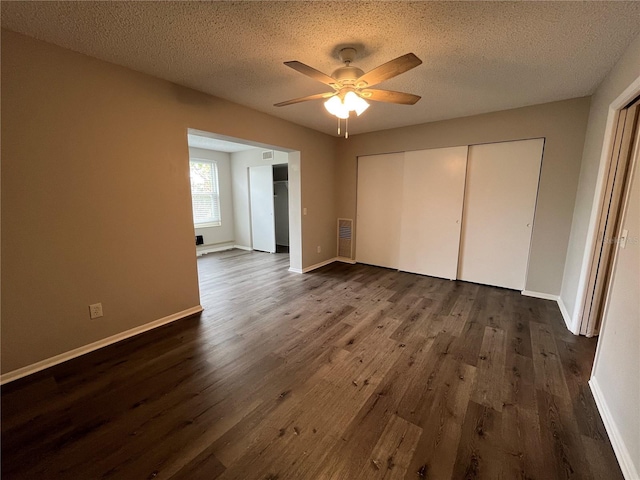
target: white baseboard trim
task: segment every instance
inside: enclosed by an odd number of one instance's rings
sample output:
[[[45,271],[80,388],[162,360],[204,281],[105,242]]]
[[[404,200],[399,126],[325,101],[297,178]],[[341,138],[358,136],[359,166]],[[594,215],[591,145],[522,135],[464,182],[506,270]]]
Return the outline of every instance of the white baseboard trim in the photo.
[[[342,261],[335,257],[324,261],[301,269],[290,267],[289,270],[290,272],[302,274],[302,273],[306,273],[316,269],[320,268],[336,261]]]
[[[175,321],[197,314],[203,311],[201,304],[128,330],[89,344],[18,369],[4,374],[0,376],[0,385],[16,380],[45,369],[72,359],[145,332]]]
[[[579,331],[577,332],[573,330],[573,322],[571,317],[561,297],[558,297],[557,302],[561,313],[565,322],[565,324],[568,330],[575,335],[579,335]]]
[[[589,385],[599,412],[601,416],[606,430],[625,479],[628,480],[639,480],[640,476],[632,457],[614,421],[603,394],[595,377],[592,377],[589,381]]]
[[[571,318],[561,297],[558,295],[549,294],[545,293],[526,290],[521,291],[521,295],[532,297],[556,301],[558,305],[566,326],[569,331],[575,335],[579,335],[579,332],[575,332],[572,328],[573,323]]]
[[[302,269],[302,273],[306,273],[316,269],[320,268],[336,261],[336,258],[334,257],[319,263],[306,267]]]
[[[354,260],[349,258],[343,257],[337,257],[336,256],[335,261],[337,261],[350,264],[354,264],[357,262]]]
[[[219,245],[204,246],[201,248],[197,248],[196,251],[197,256],[201,256],[206,254],[211,253],[229,250],[236,248],[233,244],[224,244],[226,245],[218,246]]]
[[[223,245],[218,245],[204,246],[200,249],[196,248],[196,255],[201,256],[205,254],[236,249],[248,251],[254,250],[250,247],[240,245],[228,244]]]
[[[524,296],[534,297],[537,298],[549,300],[558,301],[559,297],[560,296],[546,293],[524,290],[520,293]]]

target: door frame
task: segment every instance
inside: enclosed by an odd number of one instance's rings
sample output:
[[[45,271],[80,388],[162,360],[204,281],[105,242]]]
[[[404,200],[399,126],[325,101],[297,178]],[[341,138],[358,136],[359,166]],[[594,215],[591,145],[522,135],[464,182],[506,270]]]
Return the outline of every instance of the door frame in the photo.
[[[636,99],[632,104],[618,111],[616,131],[613,147],[606,176],[602,203],[599,207],[600,212],[597,233],[597,241],[594,247],[586,290],[585,302],[583,306],[583,313],[580,325],[580,334],[591,337],[599,334],[609,282],[613,272],[614,243],[618,233],[618,228],[622,218],[622,209],[632,165],[635,148],[638,112],[640,108],[640,100]]]
[[[602,213],[601,208],[606,190],[606,175],[609,169],[611,158],[613,152],[617,122],[620,112],[640,94],[640,75],[616,98],[610,103],[608,113],[600,159],[595,191],[586,238],[585,249],[583,255],[573,316],[567,326],[573,334],[579,335],[584,312],[585,301],[589,293],[588,288],[589,276],[591,271],[594,252],[597,247],[598,229]]]

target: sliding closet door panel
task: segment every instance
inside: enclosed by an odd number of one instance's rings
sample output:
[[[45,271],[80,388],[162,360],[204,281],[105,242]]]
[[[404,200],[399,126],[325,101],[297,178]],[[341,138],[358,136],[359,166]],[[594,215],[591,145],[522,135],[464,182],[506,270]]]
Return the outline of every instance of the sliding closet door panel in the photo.
[[[543,139],[529,140],[470,146],[469,148],[459,270],[458,279],[484,284],[520,290],[524,289],[544,141]]]
[[[400,225],[402,206],[403,168],[403,153],[358,157],[356,245],[356,262],[392,268],[398,268],[398,256],[400,241]]]
[[[404,271],[449,279],[456,279],[457,271],[468,146],[405,152],[399,269]]]

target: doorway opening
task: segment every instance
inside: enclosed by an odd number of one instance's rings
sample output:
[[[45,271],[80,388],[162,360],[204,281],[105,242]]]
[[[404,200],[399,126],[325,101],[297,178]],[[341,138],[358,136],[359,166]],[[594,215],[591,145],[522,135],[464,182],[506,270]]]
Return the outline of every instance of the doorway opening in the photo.
[[[302,263],[300,163],[300,152],[280,147],[188,128],[187,136],[189,151],[196,254],[200,256],[209,253],[233,249],[274,253],[289,253],[289,271],[300,271]],[[268,244],[263,243],[268,237]]]
[[[289,253],[289,220],[288,205],[289,201],[288,184],[288,165],[273,165],[273,172],[274,198],[274,213],[275,233],[276,253]]]
[[[254,165],[249,167],[249,191],[252,249],[270,253],[289,253],[289,221],[288,164],[269,164],[263,165]],[[274,152],[264,151],[262,156],[270,158]]]

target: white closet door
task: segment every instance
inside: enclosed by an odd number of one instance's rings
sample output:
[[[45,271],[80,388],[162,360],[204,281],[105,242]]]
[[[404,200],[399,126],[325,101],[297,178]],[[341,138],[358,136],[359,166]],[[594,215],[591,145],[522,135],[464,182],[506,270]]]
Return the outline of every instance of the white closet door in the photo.
[[[249,167],[251,221],[252,233],[252,249],[271,253],[275,253],[275,227],[274,212],[273,177],[273,168],[272,165]]]
[[[459,248],[468,146],[405,152],[399,269],[404,271],[455,280],[457,273]]]
[[[529,140],[470,146],[469,150],[458,278],[466,281],[520,290],[524,289],[544,141],[543,139]]]
[[[402,207],[403,170],[403,153],[391,154],[358,157],[356,245],[356,262],[392,268],[398,268],[398,255],[400,243],[400,226]]]

